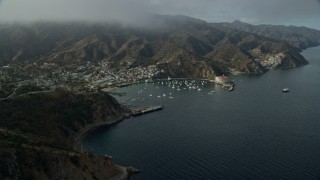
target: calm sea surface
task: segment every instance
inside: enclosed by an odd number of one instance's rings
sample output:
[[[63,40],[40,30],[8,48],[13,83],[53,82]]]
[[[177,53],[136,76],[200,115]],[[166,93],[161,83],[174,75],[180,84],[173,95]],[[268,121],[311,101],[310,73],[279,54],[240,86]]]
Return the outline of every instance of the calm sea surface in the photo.
[[[87,150],[100,155],[110,153],[118,164],[136,167],[142,171],[139,175],[134,176],[134,179],[271,179],[320,179],[320,47],[305,50],[303,54],[310,64],[299,68],[282,70],[271,70],[260,76],[240,76],[232,77],[236,85],[235,91],[229,92],[211,84],[199,82],[192,83],[196,90],[190,89],[184,85],[186,81],[180,81],[179,90],[177,85],[162,83],[144,83],[123,88],[117,91],[128,93],[123,97],[117,97],[119,101],[124,101],[130,98],[127,103],[137,105],[164,105],[164,110],[129,119],[111,127],[100,130],[88,136],[85,140],[84,145]],[[290,93],[282,93],[282,89],[286,87],[290,89]]]

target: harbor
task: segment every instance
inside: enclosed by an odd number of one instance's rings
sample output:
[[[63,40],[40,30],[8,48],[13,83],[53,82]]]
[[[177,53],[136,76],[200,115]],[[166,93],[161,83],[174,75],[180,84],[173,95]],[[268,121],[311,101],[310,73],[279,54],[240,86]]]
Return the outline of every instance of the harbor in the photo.
[[[84,147],[95,153],[108,152],[118,162],[124,162],[140,169],[143,172],[137,175],[133,179],[183,179],[226,179],[276,179],[317,179],[320,171],[320,166],[307,166],[320,163],[319,107],[320,99],[319,93],[320,89],[319,83],[315,83],[319,77],[319,61],[310,61],[310,65],[298,69],[270,71],[262,76],[232,76],[231,80],[237,84],[236,90],[231,93],[215,83],[199,80],[165,80],[138,84],[118,89],[118,92],[126,93],[126,96],[117,97],[120,102],[124,101],[130,105],[145,107],[163,105],[163,110],[134,117],[110,128],[92,133],[86,139]],[[289,93],[281,92],[288,87]],[[314,52],[319,55],[319,48]],[[175,97],[170,100],[169,96]]]

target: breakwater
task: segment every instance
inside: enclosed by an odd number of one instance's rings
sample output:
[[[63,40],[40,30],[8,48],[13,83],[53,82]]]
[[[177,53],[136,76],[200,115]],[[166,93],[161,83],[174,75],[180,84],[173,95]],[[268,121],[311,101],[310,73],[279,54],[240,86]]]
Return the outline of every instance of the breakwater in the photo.
[[[157,106],[141,107],[135,107],[131,108],[132,114],[133,116],[137,116],[152,112],[162,110],[163,108],[162,104]]]

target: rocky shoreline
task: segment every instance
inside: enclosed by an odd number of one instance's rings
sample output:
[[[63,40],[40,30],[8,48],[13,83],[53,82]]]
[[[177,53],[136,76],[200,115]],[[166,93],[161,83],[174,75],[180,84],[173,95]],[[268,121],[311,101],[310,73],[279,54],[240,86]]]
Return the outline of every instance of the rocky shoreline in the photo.
[[[106,127],[120,122],[124,120],[125,119],[130,117],[130,115],[125,115],[123,116],[115,119],[111,121],[99,122],[91,124],[90,124],[79,130],[77,134],[75,136],[74,141],[74,145],[76,150],[81,150],[81,146],[82,142],[85,137],[86,136],[90,133],[100,128]]]
[[[33,179],[91,179],[128,179],[133,174],[140,171],[132,167],[123,167],[116,164],[109,158],[81,151],[81,143],[83,138],[89,133],[99,128],[120,122],[124,119],[130,117],[130,111],[121,105],[112,97],[106,93],[76,93],[60,90],[50,92],[32,94],[21,96],[13,97],[5,101],[0,101],[0,112],[1,116],[0,129],[0,179],[23,179],[26,177]]]
[[[98,122],[96,123],[90,124],[79,130],[77,134],[75,135],[74,144],[74,149],[78,151],[82,151],[82,146],[83,140],[86,136],[94,131],[98,130],[98,129],[114,125],[115,124],[119,123],[125,119],[127,119],[131,117],[132,113],[125,113],[124,115],[118,118],[116,118],[111,121]],[[110,179],[113,180],[128,180],[134,174],[136,174],[140,172],[140,170],[133,167],[129,167],[121,166],[116,164],[115,166],[117,170],[117,174]]]

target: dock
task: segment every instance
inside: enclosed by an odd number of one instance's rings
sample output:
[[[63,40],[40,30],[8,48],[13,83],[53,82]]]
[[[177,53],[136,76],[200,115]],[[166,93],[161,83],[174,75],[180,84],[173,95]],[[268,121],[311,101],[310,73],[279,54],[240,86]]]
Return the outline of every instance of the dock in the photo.
[[[135,107],[131,108],[132,114],[133,116],[137,116],[151,112],[158,111],[158,110],[162,110],[163,108],[163,106],[161,105],[157,105],[159,106],[142,107]]]

